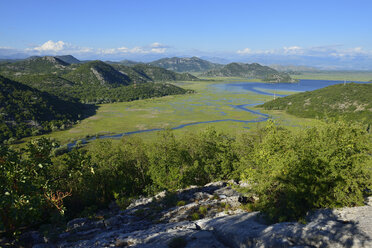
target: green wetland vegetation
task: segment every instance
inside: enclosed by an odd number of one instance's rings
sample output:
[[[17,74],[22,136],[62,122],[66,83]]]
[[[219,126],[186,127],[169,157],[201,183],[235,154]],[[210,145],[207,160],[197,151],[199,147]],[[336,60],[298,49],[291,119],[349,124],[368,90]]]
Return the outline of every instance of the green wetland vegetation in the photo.
[[[95,61],[80,65],[73,57],[56,58],[36,59],[36,65],[27,61],[7,64],[2,69],[4,74],[18,83],[2,76],[2,116],[5,124],[0,127],[8,132],[0,149],[0,233],[14,238],[24,230],[40,227],[44,230],[62,228],[68,220],[78,217],[92,217],[97,210],[107,207],[113,200],[122,208],[128,207],[131,200],[139,196],[151,196],[162,190],[171,192],[192,185],[204,185],[212,181],[227,180],[245,181],[250,187],[241,190],[247,196],[255,200],[243,208],[261,212],[272,222],[295,220],[302,220],[308,211],[327,207],[331,208],[363,205],[364,198],[372,192],[372,140],[370,126],[370,85],[351,84],[330,86],[316,91],[295,94],[291,91],[281,91],[255,87],[256,92],[244,90],[229,91],[217,86],[260,80],[235,77],[231,78],[222,77],[197,79],[189,74],[180,74],[152,66],[135,64],[130,67],[118,64],[111,65]],[[340,112],[318,107],[312,108],[309,115],[301,114],[308,97],[309,93],[321,105],[336,106],[340,98],[349,100],[355,108],[347,109],[350,115],[343,115],[346,109]],[[155,129],[151,132],[141,132],[115,139],[98,139],[83,145],[80,140],[103,135],[113,135]],[[356,74],[344,80],[368,81],[369,75]],[[97,107],[90,116],[82,116],[82,106],[93,106]],[[189,67],[192,60],[186,60],[186,67],[176,67],[180,72]],[[273,100],[272,93],[290,96]],[[364,111],[361,118],[356,118],[355,109]],[[25,119],[39,122],[29,130],[29,123]],[[19,139],[25,136],[38,134],[40,130],[50,133]],[[53,109],[52,116],[37,115]],[[77,142],[70,150],[66,147],[73,142]],[[197,59],[197,67],[204,65]],[[12,73],[21,69],[21,75]],[[203,68],[217,66],[205,64]],[[69,126],[61,127],[65,122],[69,122]],[[22,130],[32,131],[23,135]],[[66,111],[61,105],[74,111]],[[325,109],[328,115],[320,115]],[[293,111],[286,108],[293,105]],[[329,78],[336,78],[334,73]],[[74,64],[60,60],[65,59]],[[10,118],[16,122],[9,123]]]
[[[54,138],[64,144],[90,136],[110,134],[116,134],[141,130],[162,128],[163,129],[172,128],[183,124],[206,121],[232,119],[245,121],[259,119],[258,115],[235,108],[234,106],[246,104],[255,104],[264,102],[274,98],[271,96],[263,95],[247,91],[237,92],[220,91],[213,85],[218,84],[234,83],[234,81],[226,81],[226,79],[219,81],[203,81],[181,82],[176,85],[196,92],[191,94],[173,96],[135,101],[99,105],[96,115],[83,120],[78,124],[68,130],[53,132],[45,137]],[[174,131],[176,135],[187,132],[191,132],[211,126],[219,130],[224,130],[232,134],[240,134],[256,128],[262,124],[256,123],[242,123],[229,121],[214,123],[208,123],[185,127]],[[308,126],[317,123],[317,120],[297,118],[283,113],[271,111],[270,115],[279,122],[293,128],[300,126]],[[141,133],[135,135],[145,139],[152,139],[156,137],[156,133]],[[251,109],[256,109],[253,107],[247,107]]]

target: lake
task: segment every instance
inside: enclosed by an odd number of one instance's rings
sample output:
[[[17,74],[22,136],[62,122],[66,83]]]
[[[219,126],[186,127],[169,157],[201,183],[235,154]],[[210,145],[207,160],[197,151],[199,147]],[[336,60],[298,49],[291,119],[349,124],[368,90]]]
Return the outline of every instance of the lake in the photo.
[[[326,87],[331,85],[340,84],[345,82],[350,84],[350,81],[342,81],[320,80],[314,80],[302,79],[297,83],[271,83],[249,82],[241,82],[221,84],[215,84],[211,86],[214,87],[218,90],[223,91],[236,92],[247,91],[251,91],[259,94],[268,95],[275,95],[272,93],[266,92],[259,89],[264,89],[272,91],[297,91],[299,92],[310,91]],[[360,82],[352,81],[358,83],[370,83],[368,82]],[[276,94],[278,96],[284,96],[286,95]]]

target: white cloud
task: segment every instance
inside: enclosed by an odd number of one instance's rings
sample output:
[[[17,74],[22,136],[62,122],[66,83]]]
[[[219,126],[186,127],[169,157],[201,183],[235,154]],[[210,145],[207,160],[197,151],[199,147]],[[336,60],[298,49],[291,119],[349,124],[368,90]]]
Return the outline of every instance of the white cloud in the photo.
[[[332,45],[328,46],[321,46],[305,48],[298,46],[286,46],[282,48],[273,50],[254,50],[247,48],[241,50],[237,50],[236,53],[240,55],[278,55],[285,56],[290,55],[318,57],[331,57],[329,56],[338,57],[343,57],[347,56],[351,57],[363,55],[372,56],[372,51],[365,50],[361,47],[345,48],[341,45]]]
[[[49,40],[41,45],[30,48],[25,49],[25,53],[26,52],[33,54],[56,54],[54,55],[63,54],[67,54],[71,53],[78,54],[93,52],[91,48],[83,47],[76,46],[72,44],[64,42],[65,41],[59,41],[55,42],[51,40]]]
[[[42,52],[43,51],[49,51],[56,52],[60,51],[64,49],[69,45],[62,41],[53,42],[51,39],[40,46],[32,48],[34,49],[34,50]]]
[[[240,54],[248,54],[252,53],[252,50],[249,48],[245,48],[242,50],[238,50],[237,53]]]
[[[169,47],[169,46],[156,42],[154,43],[153,43],[149,46],[151,47],[150,52],[154,53],[159,54],[165,53],[166,51]]]
[[[291,46],[289,47],[283,47],[284,53],[287,54],[294,54],[298,55],[300,54],[304,54],[304,50],[301,47],[297,46]]]
[[[115,48],[95,48],[81,47],[62,41],[56,41],[50,40],[40,45],[29,48],[23,50],[27,53],[31,55],[53,55],[70,54],[74,54],[84,56],[92,56],[96,55],[107,56],[111,55],[116,56],[121,56],[131,54],[131,55],[142,54],[163,54],[167,52],[169,46],[156,42],[146,46],[137,46],[130,48],[123,46]]]

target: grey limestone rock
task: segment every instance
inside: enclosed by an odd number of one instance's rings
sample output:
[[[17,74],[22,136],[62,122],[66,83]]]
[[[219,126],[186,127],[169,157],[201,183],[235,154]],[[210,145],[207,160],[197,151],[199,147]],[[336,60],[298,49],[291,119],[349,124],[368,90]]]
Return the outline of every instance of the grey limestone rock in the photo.
[[[266,223],[260,212],[246,212],[240,208],[240,204],[254,201],[254,199],[246,198],[223,182],[214,182],[201,187],[194,186],[178,191],[172,195],[164,191],[153,197],[143,198],[134,201],[128,209],[120,211],[111,206],[111,212],[106,219],[97,221],[84,218],[79,218],[68,222],[66,231],[60,235],[56,243],[49,246],[34,246],[39,247],[138,247],[146,248],[163,247],[213,247],[218,248],[229,247],[234,248],[253,247],[295,247],[299,248],[312,247],[372,247],[372,206],[368,205],[360,207],[338,209],[334,210],[326,209],[318,210],[308,215],[306,224],[294,222],[287,222],[272,224]],[[169,201],[169,195],[173,200]]]

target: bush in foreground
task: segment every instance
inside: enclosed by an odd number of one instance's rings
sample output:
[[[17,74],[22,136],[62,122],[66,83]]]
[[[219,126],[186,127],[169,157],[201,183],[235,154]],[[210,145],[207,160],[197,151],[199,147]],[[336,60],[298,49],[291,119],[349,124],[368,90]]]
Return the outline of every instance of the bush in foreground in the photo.
[[[276,126],[272,123],[266,127],[266,132],[261,142],[255,145],[254,151],[243,159],[245,168],[243,175],[252,185],[252,192],[260,198],[255,204],[256,209],[261,210],[266,213],[272,221],[286,221],[300,218],[305,215],[307,211],[318,208],[331,208],[362,205],[366,189],[371,188],[372,178],[371,139],[359,125],[342,122],[337,122],[305,130],[298,133],[294,133]]]

